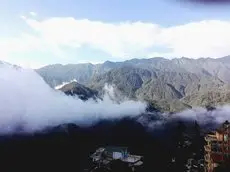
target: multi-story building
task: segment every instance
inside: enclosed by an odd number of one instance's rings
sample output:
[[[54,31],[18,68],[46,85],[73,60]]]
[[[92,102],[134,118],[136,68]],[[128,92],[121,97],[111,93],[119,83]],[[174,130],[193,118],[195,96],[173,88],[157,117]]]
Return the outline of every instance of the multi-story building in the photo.
[[[222,164],[229,163],[230,163],[230,124],[227,120],[225,123],[223,123],[221,127],[215,131],[206,135],[205,137],[206,145],[204,146],[205,152],[204,158],[205,160],[205,172],[214,172],[216,167],[217,167]]]

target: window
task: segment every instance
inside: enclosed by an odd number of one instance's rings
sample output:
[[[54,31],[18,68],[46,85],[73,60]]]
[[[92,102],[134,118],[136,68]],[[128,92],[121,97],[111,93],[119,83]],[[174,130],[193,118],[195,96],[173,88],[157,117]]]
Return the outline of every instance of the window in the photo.
[[[228,141],[228,135],[226,133],[224,136],[224,140],[225,142]]]

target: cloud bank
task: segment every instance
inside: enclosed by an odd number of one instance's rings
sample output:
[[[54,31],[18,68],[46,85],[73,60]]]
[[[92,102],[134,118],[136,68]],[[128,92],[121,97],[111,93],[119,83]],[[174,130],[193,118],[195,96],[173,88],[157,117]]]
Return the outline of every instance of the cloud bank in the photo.
[[[126,116],[136,116],[145,111],[146,106],[144,103],[131,101],[125,101],[118,104],[107,98],[104,101],[98,100],[98,102],[91,100],[84,102],[77,98],[70,97],[59,91],[50,88],[38,74],[32,70],[28,69],[17,68],[14,66],[4,64],[0,64],[0,105],[0,132],[5,133],[14,132],[18,126],[22,127],[25,131],[31,132],[65,123],[75,123],[79,125],[89,125],[100,119],[109,119],[118,118]]]
[[[28,69],[23,69],[19,67],[10,65],[6,63],[0,63],[0,105],[0,133],[8,133],[17,132],[19,125],[25,132],[32,132],[46,128],[66,123],[75,123],[81,126],[90,125],[102,119],[114,119],[126,117],[136,117],[141,114],[145,113],[146,105],[145,103],[127,100],[116,102],[112,100],[118,96],[114,94],[113,87],[106,85],[105,88],[105,95],[103,99],[96,102],[93,100],[89,100],[85,102],[75,97],[66,96],[65,94],[57,90],[50,88],[38,74],[32,70]],[[217,125],[222,123],[226,120],[230,120],[230,106],[224,106],[222,107],[217,107],[217,109],[213,111],[208,111],[202,108],[191,109],[176,114],[161,113],[145,114],[138,118],[138,121],[144,125],[152,129],[159,128],[170,122],[181,120],[184,121],[196,121],[203,126],[211,124],[215,124]]]
[[[198,108],[190,109],[177,113],[172,114],[168,113],[162,113],[148,114],[148,116],[141,116],[138,120],[142,125],[148,127],[148,129],[152,130],[159,129],[164,129],[168,124],[172,124],[179,121],[190,122],[194,122],[196,121],[203,129],[207,129],[208,130],[216,128],[227,120],[230,121],[230,106],[221,106],[223,107],[218,107],[214,110],[213,111],[209,111],[206,109],[202,108]]]
[[[112,56],[118,60],[123,60],[136,57],[147,57],[162,56],[170,58],[175,57],[180,57],[184,56],[193,58],[206,57],[221,57],[230,54],[230,21],[226,20],[209,20],[197,21],[184,24],[167,27],[154,23],[150,23],[138,21],[134,22],[128,22],[113,23],[98,21],[94,21],[86,19],[76,19],[72,17],[52,17],[39,20],[36,16],[22,16],[22,21],[28,25],[32,32],[26,32],[17,37],[2,39],[0,40],[1,56],[7,58],[13,52],[42,52],[46,51],[52,53],[53,57],[67,58],[69,49],[74,49],[74,53],[85,47],[108,54],[108,57]]]
[[[42,21],[26,18],[25,21],[33,30],[40,34],[40,39],[54,47],[62,45],[73,47],[80,47],[86,45],[90,46],[92,48],[100,50],[109,54],[115,57],[125,57],[142,55],[149,56],[155,53],[160,53],[157,49],[158,47],[171,50],[168,53],[172,56],[185,56],[197,58],[198,57],[204,57],[208,56],[213,57],[218,57],[230,54],[229,48],[230,42],[230,35],[228,31],[230,28],[230,21],[207,20],[207,21],[194,22],[182,25],[168,27],[164,27],[154,23],[135,22],[107,23],[96,21],[91,21],[87,19],[79,20],[72,18],[50,18]]]

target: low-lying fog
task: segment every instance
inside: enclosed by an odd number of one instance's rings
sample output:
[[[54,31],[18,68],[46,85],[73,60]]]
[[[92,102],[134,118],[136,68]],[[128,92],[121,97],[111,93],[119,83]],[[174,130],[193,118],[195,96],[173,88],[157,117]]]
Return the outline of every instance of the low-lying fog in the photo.
[[[93,100],[89,100],[85,102],[75,97],[66,96],[65,94],[49,87],[45,82],[35,71],[28,69],[24,69],[5,64],[0,64],[0,109],[0,133],[10,133],[15,131],[20,125],[26,132],[31,132],[42,129],[46,127],[54,126],[65,123],[75,123],[78,125],[89,125],[101,119],[109,119],[120,118],[130,116],[134,117],[144,113],[147,105],[143,102],[139,102],[126,100],[118,104],[111,100],[111,96],[113,95],[113,91],[112,87],[105,87],[107,90],[103,100],[99,100],[96,102]],[[140,119],[144,125],[151,127],[160,127],[165,120],[183,119],[181,120],[197,120],[200,124],[213,123],[213,122],[220,123],[230,119],[230,108],[226,106],[224,107],[219,107],[213,111],[207,111],[206,109],[200,108],[194,109],[171,115],[167,114],[160,114],[160,118],[150,121],[144,119]]]

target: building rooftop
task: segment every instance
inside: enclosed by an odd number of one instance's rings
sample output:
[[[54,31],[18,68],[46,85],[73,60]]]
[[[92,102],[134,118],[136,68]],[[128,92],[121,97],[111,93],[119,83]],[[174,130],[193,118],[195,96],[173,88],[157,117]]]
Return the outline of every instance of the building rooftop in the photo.
[[[125,147],[120,147],[112,146],[109,146],[105,147],[105,150],[109,152],[127,152],[127,149],[129,148]]]
[[[142,157],[143,159],[143,156],[133,155],[129,154],[127,151],[128,148],[126,147],[119,147],[113,146],[109,146],[104,148],[102,147],[97,149],[95,153],[94,153],[89,157],[93,158],[93,161],[96,162],[100,160],[103,160],[102,164],[108,164],[103,161],[105,160],[109,162],[115,159],[113,152],[118,152],[124,155],[118,158],[124,162],[130,163],[134,165],[135,166],[139,166],[143,164]],[[106,152],[112,153],[112,157],[110,156],[106,156],[108,155],[103,153]]]
[[[230,125],[229,121],[225,121],[219,129],[217,129],[217,132],[222,133],[226,131],[226,128],[230,127]]]

